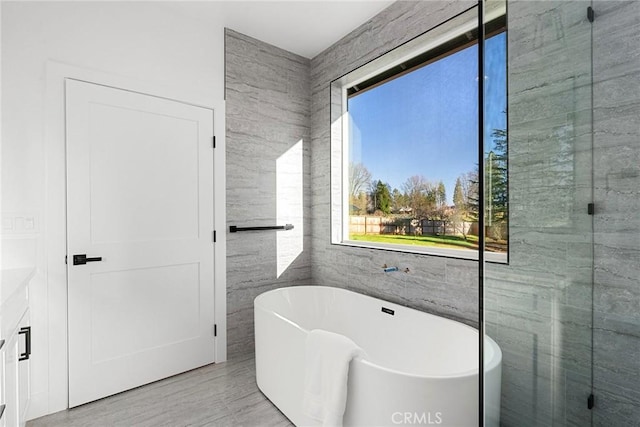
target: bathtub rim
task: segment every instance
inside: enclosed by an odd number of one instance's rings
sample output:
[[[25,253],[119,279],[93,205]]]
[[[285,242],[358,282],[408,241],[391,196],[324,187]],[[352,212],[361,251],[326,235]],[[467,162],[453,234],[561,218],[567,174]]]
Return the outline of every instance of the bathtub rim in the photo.
[[[268,309],[262,301],[267,298],[267,295],[284,292],[289,289],[330,289],[328,290],[354,294],[363,297],[396,305],[405,309],[414,311],[424,315],[437,317],[467,328],[479,335],[479,330],[462,322],[388,301],[357,292],[342,288],[322,285],[298,285],[277,288],[262,293],[254,299],[254,309],[259,309],[272,314],[303,332],[308,334],[310,330],[303,327],[292,320],[278,313],[272,309]],[[454,374],[442,375],[428,375],[412,373],[389,368],[370,361],[365,358],[358,356],[354,360],[360,361],[365,365],[396,375],[420,379],[431,380],[447,380],[459,378],[464,378],[479,374],[479,368],[458,372]],[[500,365],[502,360],[502,352],[499,346],[492,338],[485,334],[485,348],[488,343],[493,353],[488,364],[485,358],[485,373],[492,371]]]

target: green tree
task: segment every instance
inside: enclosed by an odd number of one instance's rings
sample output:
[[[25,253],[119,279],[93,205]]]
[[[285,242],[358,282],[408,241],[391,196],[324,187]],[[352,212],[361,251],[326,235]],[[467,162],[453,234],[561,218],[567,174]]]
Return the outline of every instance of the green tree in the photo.
[[[461,177],[457,177],[453,195],[453,202],[456,210],[463,211],[466,207],[466,200],[465,195],[463,190]]]
[[[507,135],[506,130],[500,129],[496,129],[492,132],[493,142],[493,149],[487,155],[485,162],[485,194],[486,224],[489,228],[490,233],[495,239],[500,239],[504,238],[503,233],[508,222],[508,179],[507,156]]]
[[[506,229],[508,222],[508,179],[507,156],[507,131],[500,129],[496,129],[492,132],[493,142],[493,149],[485,156],[484,186],[485,204],[484,208],[485,218],[485,225],[491,227],[496,238],[502,238],[499,231]],[[467,179],[469,183],[466,193],[468,218],[473,221],[478,221],[480,211],[479,200],[479,190],[478,167],[474,171],[467,173]]]
[[[374,200],[374,211],[379,210],[388,215],[391,211],[391,196],[388,185],[379,180],[375,184],[374,191],[372,195]]]

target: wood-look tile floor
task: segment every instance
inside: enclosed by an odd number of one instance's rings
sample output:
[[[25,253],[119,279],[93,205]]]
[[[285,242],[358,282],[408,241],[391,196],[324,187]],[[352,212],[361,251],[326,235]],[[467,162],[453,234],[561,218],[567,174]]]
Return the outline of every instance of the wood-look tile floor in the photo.
[[[258,390],[255,380],[255,365],[253,357],[240,360],[234,360],[201,368],[74,408],[33,420],[27,423],[27,427],[107,427],[112,426],[133,427],[232,426],[259,427],[288,427],[294,425]]]

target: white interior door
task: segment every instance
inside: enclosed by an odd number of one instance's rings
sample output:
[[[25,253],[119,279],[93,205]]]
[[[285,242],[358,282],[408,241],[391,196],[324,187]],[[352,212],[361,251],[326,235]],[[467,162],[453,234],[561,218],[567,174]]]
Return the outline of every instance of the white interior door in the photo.
[[[88,83],[66,79],[68,312],[69,354],[69,406],[75,406],[214,362],[214,248],[212,237],[214,222],[213,151],[213,111],[165,99]],[[87,255],[86,263],[74,265],[74,255]]]

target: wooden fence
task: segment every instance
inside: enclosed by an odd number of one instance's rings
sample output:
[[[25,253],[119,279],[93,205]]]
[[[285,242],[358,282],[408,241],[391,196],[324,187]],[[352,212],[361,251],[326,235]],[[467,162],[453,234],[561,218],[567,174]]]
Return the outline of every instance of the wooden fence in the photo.
[[[392,218],[373,216],[350,216],[350,234],[384,234],[407,235],[459,235],[466,234],[477,235],[477,223],[473,222],[462,222],[431,220],[419,220],[407,218]]]

